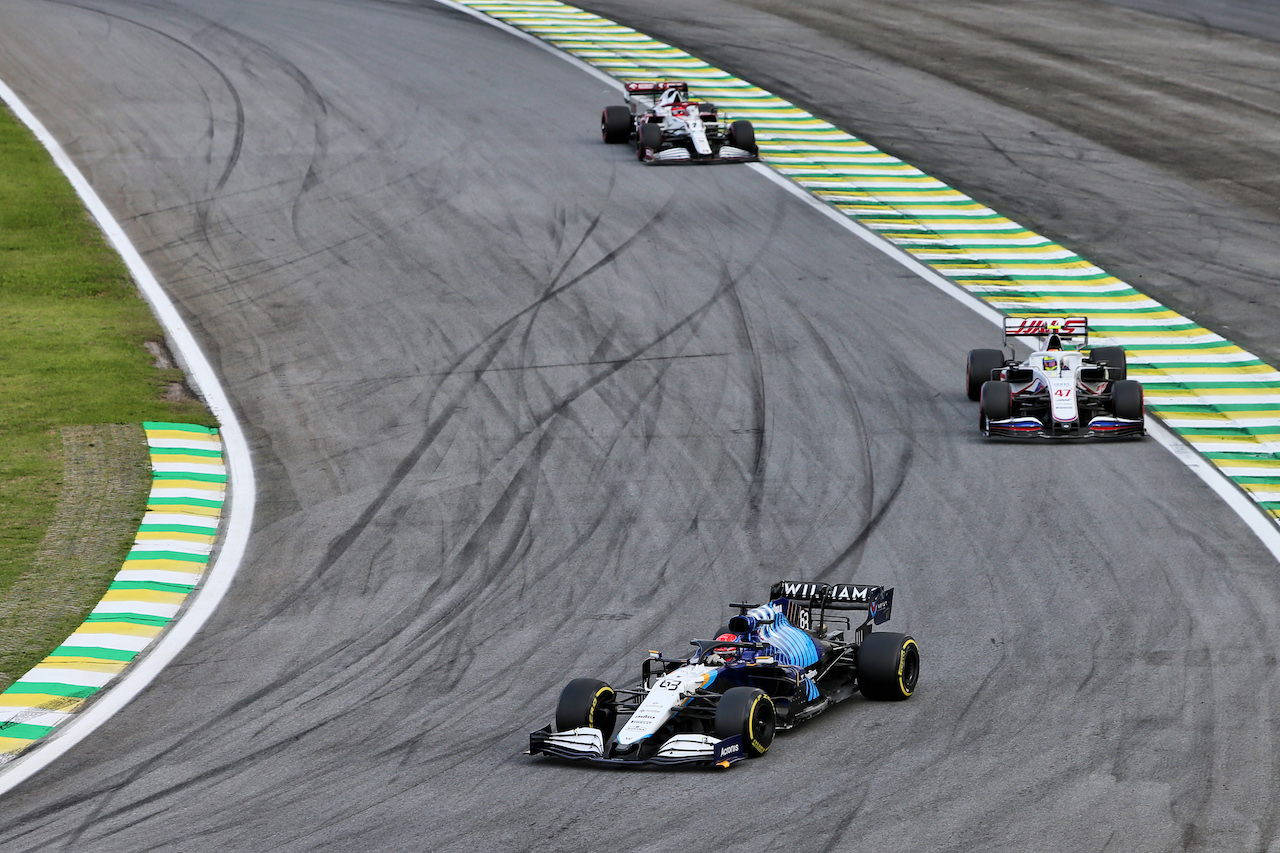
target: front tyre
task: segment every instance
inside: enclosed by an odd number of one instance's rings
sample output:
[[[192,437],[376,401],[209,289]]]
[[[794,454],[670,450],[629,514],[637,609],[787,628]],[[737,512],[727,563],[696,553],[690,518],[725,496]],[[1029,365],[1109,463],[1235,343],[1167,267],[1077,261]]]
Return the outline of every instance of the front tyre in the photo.
[[[1132,420],[1141,420],[1143,416],[1143,392],[1141,383],[1134,380],[1120,380],[1112,383],[1113,410],[1116,417]]]
[[[617,716],[615,690],[605,682],[589,678],[577,678],[568,683],[561,693],[556,712],[556,731],[567,731],[575,728],[586,727],[599,729],[602,733],[604,742],[608,742],[614,730]]]
[[[646,152],[651,151],[654,155],[662,149],[662,132],[660,126],[653,122],[647,122],[640,125],[638,137],[638,145],[637,158],[643,162],[646,158]]]
[[[728,141],[731,146],[744,150],[753,155],[758,155],[758,148],[755,141],[754,128],[751,122],[746,120],[736,120],[731,123],[727,136]]]
[[[628,107],[619,105],[611,105],[604,108],[601,120],[601,131],[603,142],[607,144],[625,143],[629,140],[632,130],[632,117]]]
[[[774,704],[769,695],[759,688],[740,686],[728,689],[717,704],[714,724],[715,736],[721,740],[740,734],[747,757],[757,757],[764,754],[771,745],[776,729],[776,716]]]
[[[980,393],[980,428],[984,431],[988,429],[990,420],[1004,420],[1012,417],[1012,387],[1010,383],[1004,381],[993,380],[982,383]]]
[[[884,632],[869,634],[857,649],[857,678],[859,690],[866,699],[885,701],[899,701],[911,698],[917,685],[920,664],[918,646],[912,637],[901,633]]]

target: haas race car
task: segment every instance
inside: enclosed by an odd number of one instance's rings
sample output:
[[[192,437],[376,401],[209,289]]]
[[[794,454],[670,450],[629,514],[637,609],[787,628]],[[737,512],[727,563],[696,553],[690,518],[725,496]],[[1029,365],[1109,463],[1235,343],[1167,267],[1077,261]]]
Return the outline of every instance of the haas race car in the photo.
[[[752,122],[742,120],[728,122],[712,103],[689,100],[687,81],[640,81],[625,83],[625,105],[605,106],[601,120],[601,132],[604,143],[636,143],[638,160],[652,164],[707,164],[759,160]]]
[[[1142,385],[1128,378],[1125,350],[1116,346],[1094,347],[1085,355],[1081,351],[1088,341],[1088,323],[1085,317],[1060,318],[1004,318],[1005,349],[974,349],[968,354],[966,380],[968,397],[979,402],[980,429],[985,436],[1057,438],[1114,438],[1139,437],[1145,434]],[[1013,359],[1009,337],[1036,337],[1039,346],[1021,364]]]
[[[914,693],[919,673],[919,652],[915,640],[906,634],[872,631],[890,618],[894,590],[876,586],[781,581],[773,586],[767,604],[730,604],[739,611],[717,637],[690,641],[696,650],[686,658],[669,658],[654,650],[643,662],[638,686],[616,690],[603,681],[584,677],[570,681],[560,694],[554,724],[531,734],[528,752],[607,765],[717,765],[722,767],[766,753],[777,731],[789,729],[857,693],[874,700],[905,700]],[[846,612],[865,612],[865,619],[854,629]]]

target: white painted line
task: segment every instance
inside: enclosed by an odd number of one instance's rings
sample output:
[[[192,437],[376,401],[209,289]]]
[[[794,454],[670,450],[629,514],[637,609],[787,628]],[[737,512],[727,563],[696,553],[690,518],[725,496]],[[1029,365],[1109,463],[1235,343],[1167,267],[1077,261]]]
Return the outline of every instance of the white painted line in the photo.
[[[91,611],[95,615],[120,614],[134,614],[152,616],[159,618],[170,619],[175,617],[182,606],[178,604],[163,604],[140,600],[115,600],[108,602],[101,602]],[[4,780],[4,776],[0,776],[0,781]]]
[[[152,462],[153,471],[161,473],[182,473],[226,475],[226,467],[219,464],[206,464],[186,462]]]
[[[148,445],[153,448],[160,449],[174,449],[212,451],[221,450],[221,444],[215,435],[208,438],[148,438]]]
[[[56,726],[65,721],[70,715],[66,712],[28,707],[5,707],[0,709],[0,722],[13,722],[41,726]]]
[[[9,86],[0,80],[0,97],[47,149],[125,263],[165,331],[175,356],[183,365],[191,385],[198,390],[220,424],[219,429],[226,452],[231,490],[221,551],[210,566],[203,586],[189,597],[185,612],[162,636],[153,649],[121,674],[111,687],[94,696],[85,711],[54,730],[52,734],[0,769],[0,795],[15,788],[72,748],[136,697],[185,647],[217,608],[242,562],[248,543],[256,501],[255,475],[246,437],[218,376],[176,308],[91,185],[56,140]]]
[[[118,581],[170,583],[182,585],[194,585],[199,582],[202,572],[180,572],[169,570],[145,570],[123,569],[114,577]]]
[[[31,670],[15,683],[51,683],[75,685],[85,687],[102,687],[116,675],[112,672],[102,672],[72,668],[38,666]],[[21,759],[13,761],[10,766],[18,764]]]
[[[166,526],[170,525],[177,526],[196,526],[212,530],[218,528],[218,520],[208,516],[201,516],[186,514],[149,512],[144,515],[141,523],[143,526],[152,525]]]
[[[219,488],[202,489],[190,488],[153,488],[150,494],[151,498],[185,498],[221,502],[223,489]]]
[[[212,552],[212,543],[203,543],[184,540],[160,539],[139,539],[132,547],[128,559],[147,559],[147,554],[155,552],[170,552],[185,553],[195,555],[206,555]]]
[[[1157,420],[1148,416],[1147,433],[1165,447],[1222,498],[1251,529],[1279,562],[1280,560],[1280,529],[1266,512],[1219,469]]]
[[[96,632],[88,633],[77,632],[73,634],[63,642],[63,646],[79,648],[97,648],[140,652],[155,638],[138,636]]]

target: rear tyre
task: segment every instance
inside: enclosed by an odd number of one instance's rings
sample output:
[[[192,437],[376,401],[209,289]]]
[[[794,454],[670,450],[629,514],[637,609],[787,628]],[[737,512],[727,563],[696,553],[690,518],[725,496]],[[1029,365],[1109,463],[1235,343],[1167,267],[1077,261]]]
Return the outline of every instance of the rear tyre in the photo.
[[[919,653],[917,644],[911,636],[898,633],[885,632],[869,634],[857,650],[857,678],[859,691],[868,699],[883,701],[900,701],[910,698],[916,689],[919,673]]]
[[[1139,420],[1143,418],[1143,392],[1141,383],[1134,380],[1120,380],[1112,383],[1113,407],[1114,413],[1117,417],[1134,420]]]
[[[979,401],[982,384],[987,381],[991,380],[992,371],[1005,366],[1005,357],[1003,351],[996,349],[976,349],[969,352],[966,365],[966,386],[969,399],[973,401]]]
[[[652,122],[646,122],[640,126],[639,133],[637,156],[641,161],[645,160],[646,150],[651,150],[656,154],[662,147],[662,133],[659,125]]]
[[[1127,362],[1125,350],[1118,346],[1091,348],[1088,360],[1120,372],[1114,377],[1121,380],[1127,379]]]
[[[757,757],[764,754],[772,743],[776,728],[776,716],[774,704],[769,695],[759,688],[740,686],[728,689],[717,704],[714,725],[715,735],[719,740],[740,734],[747,757]]]
[[[629,140],[632,130],[632,119],[630,111],[626,106],[618,105],[611,105],[604,108],[601,120],[601,130],[603,142],[607,144],[615,144],[624,143]]]
[[[754,155],[758,153],[758,148],[755,141],[754,128],[751,122],[746,120],[736,120],[731,123],[727,136],[728,141],[731,146],[744,150]]]
[[[982,384],[980,394],[980,426],[985,429],[989,421],[1006,419],[1012,416],[1012,387],[1009,382],[992,380]]]
[[[578,678],[569,682],[561,692],[556,713],[556,731],[563,731],[583,727],[597,728],[602,732],[604,741],[608,741],[612,735],[617,720],[616,694],[612,687],[600,680],[588,678]]]

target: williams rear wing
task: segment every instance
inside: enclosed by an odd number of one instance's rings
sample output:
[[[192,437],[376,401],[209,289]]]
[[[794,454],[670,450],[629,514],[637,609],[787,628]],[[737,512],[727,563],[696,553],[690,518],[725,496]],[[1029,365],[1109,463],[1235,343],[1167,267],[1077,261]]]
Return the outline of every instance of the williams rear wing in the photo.
[[[852,610],[867,611],[867,623],[882,624],[890,619],[894,589],[876,585],[832,584],[805,582],[782,581],[773,585],[770,592],[770,600],[787,599],[786,611],[789,621],[805,629],[810,624],[821,624],[826,611]],[[819,612],[815,622],[813,612],[816,608]]]
[[[1054,334],[1058,337],[1061,344],[1072,344],[1077,349],[1081,349],[1088,344],[1088,321],[1086,317],[1005,317],[1004,322],[1004,336],[1007,343],[1009,337],[1033,337],[1040,338],[1043,344],[1047,343],[1048,338]]]

